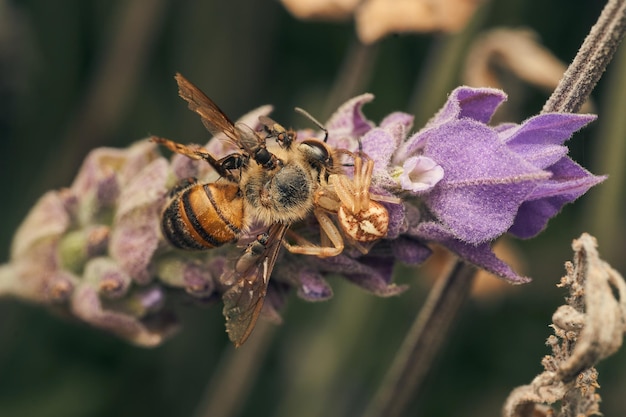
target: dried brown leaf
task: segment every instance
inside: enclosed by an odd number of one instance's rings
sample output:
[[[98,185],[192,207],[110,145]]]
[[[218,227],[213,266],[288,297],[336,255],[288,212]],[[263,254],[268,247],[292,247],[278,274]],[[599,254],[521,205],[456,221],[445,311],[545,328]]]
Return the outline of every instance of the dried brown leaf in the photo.
[[[503,408],[503,417],[528,417],[536,415],[551,415],[559,417],[588,416],[599,414],[600,396],[595,392],[599,385],[597,381],[598,373],[594,367],[597,362],[616,352],[621,346],[626,326],[626,284],[621,276],[598,256],[596,238],[584,233],[572,246],[575,252],[573,262],[566,263],[567,275],[561,279],[559,286],[569,288],[569,295],[566,299],[567,304],[558,308],[553,317],[553,328],[556,335],[548,337],[547,344],[552,348],[552,355],[544,357],[542,361],[545,370],[528,385],[518,387],[511,392]],[[558,401],[562,404],[560,410],[549,410],[544,413],[546,404],[551,405]]]
[[[461,30],[473,15],[481,1],[476,0],[370,0],[363,3],[356,14],[357,33],[361,42],[367,44],[374,43],[388,34],[408,32],[431,32],[435,31],[454,32]]]
[[[319,20],[325,20],[336,21],[345,20],[351,17],[360,0],[280,0],[285,8],[297,18],[306,20],[310,19]]]

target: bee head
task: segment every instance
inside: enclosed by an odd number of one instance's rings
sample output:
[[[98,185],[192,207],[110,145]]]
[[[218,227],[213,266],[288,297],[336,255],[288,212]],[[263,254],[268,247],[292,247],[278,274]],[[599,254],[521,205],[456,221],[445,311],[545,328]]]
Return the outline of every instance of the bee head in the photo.
[[[316,139],[308,139],[298,143],[298,150],[303,154],[305,159],[312,167],[321,172],[328,172],[333,170],[334,166],[334,161],[331,149],[326,143]]]

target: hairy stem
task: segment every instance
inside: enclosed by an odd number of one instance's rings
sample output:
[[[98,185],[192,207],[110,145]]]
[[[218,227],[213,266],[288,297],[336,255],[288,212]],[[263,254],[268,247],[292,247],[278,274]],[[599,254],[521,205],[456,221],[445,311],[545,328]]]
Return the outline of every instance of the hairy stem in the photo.
[[[610,0],[603,10],[598,20],[591,30],[570,66],[565,73],[559,84],[542,109],[542,113],[553,112],[563,112],[572,113],[577,111],[587,99],[611,60],[626,32],[626,0]]]

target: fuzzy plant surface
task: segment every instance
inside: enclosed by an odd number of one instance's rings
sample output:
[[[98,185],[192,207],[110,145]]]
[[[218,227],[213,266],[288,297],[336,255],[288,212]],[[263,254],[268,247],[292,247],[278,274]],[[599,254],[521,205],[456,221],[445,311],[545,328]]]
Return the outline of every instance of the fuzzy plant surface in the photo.
[[[394,296],[406,289],[391,280],[396,263],[419,265],[431,256],[431,243],[443,245],[467,262],[484,269],[515,285],[529,282],[492,253],[491,244],[505,233],[524,239],[538,235],[565,204],[572,202],[606,177],[591,174],[568,156],[567,139],[596,118],[589,114],[547,113],[534,116],[519,124],[509,123],[493,126],[488,123],[499,105],[507,99],[505,93],[497,89],[460,87],[451,92],[446,103],[425,126],[414,132],[412,115],[400,112],[391,113],[377,124],[366,117],[361,108],[375,97],[370,94],[359,95],[342,105],[325,124],[330,147],[355,152],[361,149],[374,163],[371,193],[391,197],[400,203],[382,202],[389,214],[388,233],[365,254],[348,244],[339,256],[321,258],[280,251],[270,282],[264,312],[277,316],[286,287],[307,301],[321,301],[333,296],[326,275],[340,275],[377,296]],[[174,249],[163,237],[159,224],[169,191],[182,178],[195,177],[207,182],[219,180],[208,163],[177,154],[167,160],[147,138],[124,149],[101,148],[93,150],[86,158],[72,185],[65,189],[49,192],[40,198],[15,233],[9,261],[0,267],[0,294],[44,305],[143,346],[157,346],[177,329],[176,306],[181,298],[204,303],[216,300],[227,290],[220,279],[255,237],[257,230],[245,230],[238,243],[203,252],[187,252]],[[266,105],[242,117],[239,121],[259,131],[259,117],[269,114],[272,108]],[[205,147],[218,158],[237,150],[215,137]],[[291,228],[303,234],[320,234],[312,214]],[[298,138],[322,137],[320,132],[298,131]]]

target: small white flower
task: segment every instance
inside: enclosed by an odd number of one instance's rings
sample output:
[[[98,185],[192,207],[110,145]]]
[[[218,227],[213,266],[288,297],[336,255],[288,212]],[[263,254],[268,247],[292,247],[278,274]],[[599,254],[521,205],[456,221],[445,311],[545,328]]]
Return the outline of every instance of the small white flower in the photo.
[[[427,191],[431,189],[443,178],[444,172],[443,168],[433,160],[424,156],[412,156],[404,161],[404,163],[397,177],[400,183],[402,189],[417,193]]]

